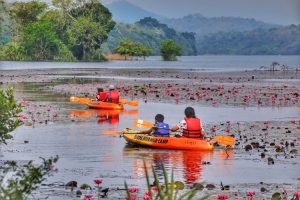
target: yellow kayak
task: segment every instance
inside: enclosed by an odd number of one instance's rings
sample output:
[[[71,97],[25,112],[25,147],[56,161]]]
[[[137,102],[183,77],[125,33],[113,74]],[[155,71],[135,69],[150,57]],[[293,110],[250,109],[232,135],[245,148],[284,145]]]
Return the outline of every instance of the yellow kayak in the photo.
[[[205,140],[192,138],[188,138],[164,137],[156,137],[149,135],[144,134],[140,134],[140,131],[127,128],[123,130],[123,135],[126,141],[130,143],[142,146],[152,147],[154,148],[175,149],[196,150],[212,151],[214,147],[213,146],[212,142]]]

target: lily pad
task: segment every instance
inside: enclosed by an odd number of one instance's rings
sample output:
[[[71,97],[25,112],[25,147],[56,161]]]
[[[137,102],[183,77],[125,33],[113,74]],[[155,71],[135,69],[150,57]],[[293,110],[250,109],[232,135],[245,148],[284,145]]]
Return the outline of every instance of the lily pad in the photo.
[[[273,194],[271,199],[274,200],[281,200],[281,196],[279,192],[277,192]]]
[[[80,189],[84,190],[91,189],[91,185],[90,187],[89,185],[84,183],[85,184],[80,185]]]
[[[193,186],[193,189],[199,190],[203,190],[204,188],[204,186],[203,185],[199,183],[195,183]]]
[[[180,181],[175,181],[174,185],[175,184],[176,185],[176,189],[181,190],[185,189],[184,188],[184,183]]]

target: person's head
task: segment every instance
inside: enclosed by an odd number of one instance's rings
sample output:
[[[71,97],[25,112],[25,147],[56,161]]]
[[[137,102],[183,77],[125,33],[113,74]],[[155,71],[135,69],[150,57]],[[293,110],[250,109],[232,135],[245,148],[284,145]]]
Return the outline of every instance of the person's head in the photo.
[[[155,117],[155,121],[158,122],[163,122],[164,120],[164,116],[161,114],[157,114]]]
[[[187,107],[184,112],[186,117],[189,118],[195,118],[196,116],[195,117],[195,112],[193,108],[191,107]]]
[[[98,92],[99,94],[99,92],[103,92],[103,88],[97,88]]]
[[[113,85],[109,85],[109,90],[114,90],[115,88],[115,86]]]

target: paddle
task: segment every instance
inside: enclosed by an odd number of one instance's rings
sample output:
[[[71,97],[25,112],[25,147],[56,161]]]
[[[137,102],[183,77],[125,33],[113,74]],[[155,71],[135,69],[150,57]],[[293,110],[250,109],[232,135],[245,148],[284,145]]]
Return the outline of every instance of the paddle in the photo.
[[[119,103],[128,105],[133,106],[138,106],[138,102],[136,101],[131,101],[124,99],[119,99]]]
[[[230,145],[230,146],[234,145],[234,138],[230,136],[213,136],[213,139],[219,143],[225,145]],[[155,126],[153,123],[143,120],[139,119],[135,119],[137,120],[134,120],[134,126],[141,128],[151,128]]]
[[[70,99],[71,102],[79,102],[83,104],[90,104],[88,103],[92,102],[92,100],[88,98],[77,97],[71,96]]]
[[[123,134],[123,131],[117,131],[106,130],[102,131],[102,134],[109,135],[119,135]]]

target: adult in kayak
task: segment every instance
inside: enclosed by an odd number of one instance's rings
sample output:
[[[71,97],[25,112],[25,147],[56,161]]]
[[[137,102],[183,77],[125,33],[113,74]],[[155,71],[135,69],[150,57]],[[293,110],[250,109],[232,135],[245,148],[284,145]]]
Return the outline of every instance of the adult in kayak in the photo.
[[[103,88],[98,88],[98,92],[96,98],[97,101],[105,101],[107,95],[106,92],[103,91]]]
[[[203,139],[204,135],[204,134],[201,121],[200,119],[196,117],[194,109],[191,107],[187,107],[184,112],[185,114],[185,118],[176,125],[170,129],[172,130],[170,131],[174,132],[179,130],[182,134],[181,136],[183,137],[192,138],[196,138]]]
[[[119,104],[119,92],[116,90],[115,89],[114,85],[109,85],[109,90],[110,91],[106,92],[106,102],[115,103],[115,104]]]
[[[142,134],[150,134],[157,137],[169,137],[169,124],[165,123],[164,122],[164,116],[161,114],[157,114],[155,117],[155,126],[147,130],[141,131]]]

